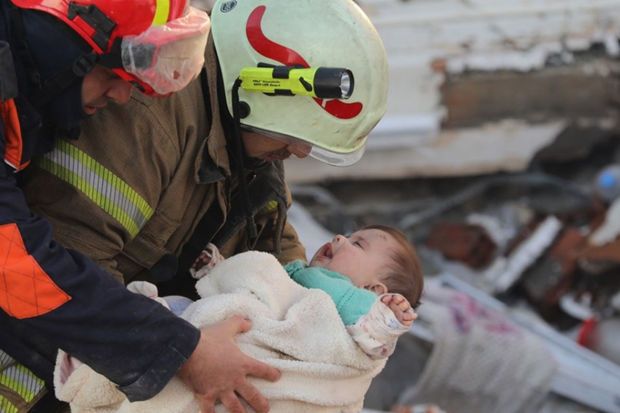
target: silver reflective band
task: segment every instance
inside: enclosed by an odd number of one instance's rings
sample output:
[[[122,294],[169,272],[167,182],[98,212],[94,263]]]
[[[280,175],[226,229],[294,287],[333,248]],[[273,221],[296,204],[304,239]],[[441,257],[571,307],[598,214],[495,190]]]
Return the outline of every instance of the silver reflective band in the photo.
[[[346,153],[338,153],[317,146],[313,146],[310,155],[313,158],[333,166],[339,166],[344,167],[353,165],[361,159],[365,152],[366,146],[362,145],[361,147],[354,151]]]
[[[153,215],[154,211],[140,195],[111,171],[99,163],[87,154],[64,140],[58,140],[54,149],[38,161],[39,166],[78,189],[96,204],[120,223],[131,236],[135,237],[143,226]]]
[[[16,413],[22,411],[28,411],[45,393],[44,382],[28,369],[15,361],[15,360],[0,349],[0,413]]]

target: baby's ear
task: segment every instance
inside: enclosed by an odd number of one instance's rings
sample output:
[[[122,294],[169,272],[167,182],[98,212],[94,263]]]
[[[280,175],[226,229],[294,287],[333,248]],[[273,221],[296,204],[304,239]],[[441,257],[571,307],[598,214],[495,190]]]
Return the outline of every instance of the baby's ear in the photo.
[[[377,282],[367,287],[367,289],[380,296],[381,295],[388,293],[388,289],[385,284],[380,282]]]

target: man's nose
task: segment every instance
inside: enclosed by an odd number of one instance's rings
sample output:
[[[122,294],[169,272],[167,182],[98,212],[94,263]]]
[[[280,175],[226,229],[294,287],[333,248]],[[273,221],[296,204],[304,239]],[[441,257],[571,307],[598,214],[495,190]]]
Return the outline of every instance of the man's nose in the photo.
[[[128,102],[131,95],[131,91],[132,85],[128,82],[124,80],[120,79],[114,79],[107,92],[106,97],[118,104],[125,104]]]
[[[312,147],[309,145],[301,143],[294,143],[289,145],[288,144],[287,150],[292,154],[301,159],[305,158],[306,157],[310,154]]]

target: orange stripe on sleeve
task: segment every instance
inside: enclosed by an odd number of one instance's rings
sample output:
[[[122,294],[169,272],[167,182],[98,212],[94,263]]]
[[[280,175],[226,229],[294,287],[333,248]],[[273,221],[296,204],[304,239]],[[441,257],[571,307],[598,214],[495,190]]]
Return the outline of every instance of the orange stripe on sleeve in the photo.
[[[13,223],[11,224],[0,225],[0,307],[11,316],[20,319],[29,318],[43,315],[59,307],[72,298],[58,287],[54,281],[43,270],[36,261],[27,251],[17,225]]]

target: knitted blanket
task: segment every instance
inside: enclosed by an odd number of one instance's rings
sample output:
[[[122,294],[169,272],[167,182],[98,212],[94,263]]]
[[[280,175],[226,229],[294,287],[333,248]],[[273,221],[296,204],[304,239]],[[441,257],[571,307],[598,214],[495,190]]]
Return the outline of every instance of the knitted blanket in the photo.
[[[239,336],[237,342],[242,351],[279,369],[282,373],[281,379],[274,383],[256,379],[251,379],[260,391],[269,399],[272,413],[342,413],[361,411],[364,396],[372,379],[384,366],[385,360],[371,360],[353,341],[342,322],[330,297],[323,291],[305,288],[293,282],[275,258],[269,254],[251,251],[230,258],[217,265],[210,274],[197,282],[197,291],[202,298],[189,306],[182,316],[198,327],[207,326],[236,314],[248,317],[254,325],[250,331]],[[74,413],[198,413],[198,408],[191,392],[176,377],[155,397],[147,401],[131,403],[108,380],[85,365],[71,366],[66,355],[60,353],[56,368],[56,394],[59,399],[69,402]],[[216,412],[226,412],[222,405],[217,405]]]

